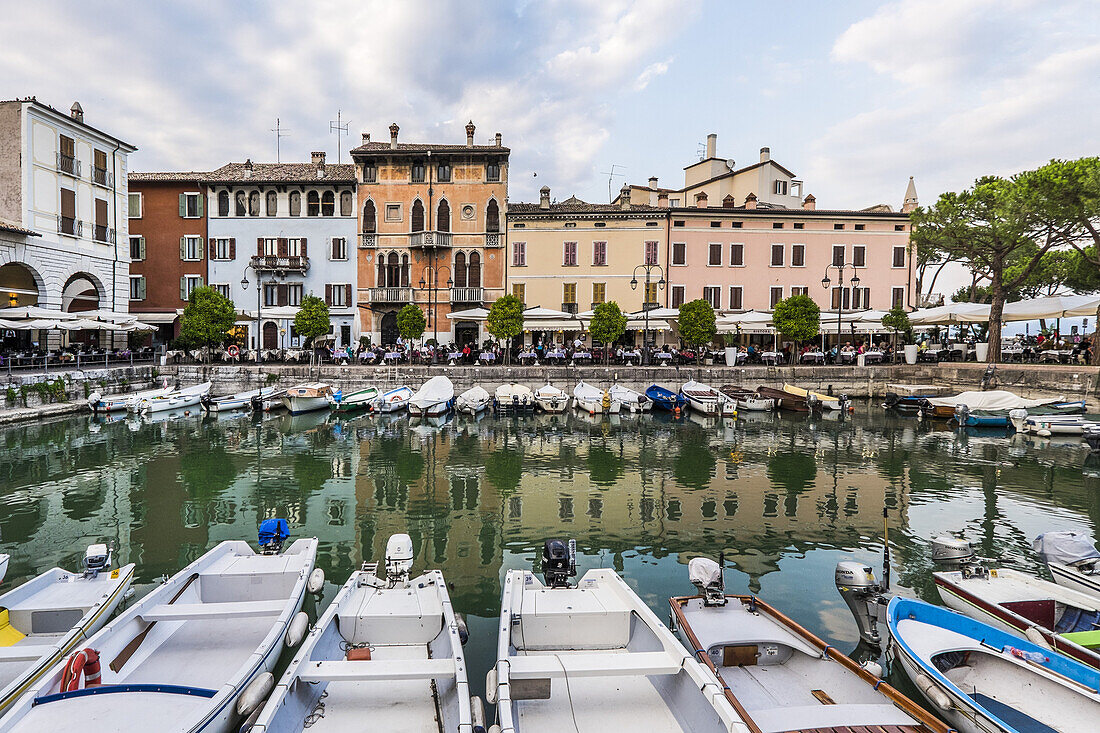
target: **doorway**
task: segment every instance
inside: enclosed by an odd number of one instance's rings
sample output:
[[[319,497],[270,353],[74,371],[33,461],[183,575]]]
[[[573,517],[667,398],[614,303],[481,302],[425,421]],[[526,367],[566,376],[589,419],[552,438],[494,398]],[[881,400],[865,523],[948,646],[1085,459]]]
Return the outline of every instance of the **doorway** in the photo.
[[[274,322],[268,321],[263,326],[263,350],[273,350],[278,349],[278,327]]]
[[[382,318],[380,326],[380,335],[381,345],[388,347],[396,344],[399,336],[397,321],[397,313],[392,311],[385,314]]]
[[[455,327],[455,343],[460,349],[468,344],[472,344],[475,349],[478,345],[479,327],[476,322],[463,321],[458,323]]]

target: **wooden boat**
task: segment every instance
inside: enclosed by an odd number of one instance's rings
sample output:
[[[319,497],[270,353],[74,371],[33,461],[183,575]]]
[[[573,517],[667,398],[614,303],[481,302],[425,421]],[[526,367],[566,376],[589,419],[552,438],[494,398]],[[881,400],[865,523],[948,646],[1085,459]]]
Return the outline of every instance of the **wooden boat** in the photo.
[[[0,714],[7,710],[21,695],[51,667],[69,655],[78,645],[102,627],[114,612],[131,585],[135,567],[133,563],[111,570],[112,554],[106,545],[90,545],[83,560],[84,570],[77,574],[56,567],[45,572],[0,596]]]
[[[850,401],[846,395],[834,396],[808,390],[789,384],[785,383],[782,391],[804,398],[808,400],[811,398],[815,399],[822,409],[832,411],[847,411],[850,405]]]
[[[928,408],[927,398],[937,396],[937,393],[915,394],[900,395],[895,392],[886,392],[884,399],[883,407],[887,409],[893,409],[904,412],[918,412]]]
[[[588,384],[582,380],[574,387],[573,394],[575,407],[591,414],[618,414],[621,409],[621,403],[614,399],[609,392]]]
[[[735,404],[738,410],[753,411],[771,411],[775,409],[776,402],[774,398],[762,396],[755,392],[736,387],[732,385],[723,385],[719,391]]]
[[[646,389],[646,395],[653,403],[655,408],[668,411],[674,411],[687,409],[688,403],[688,399],[681,394],[655,384]]]
[[[328,408],[329,404],[328,399],[333,390],[331,386],[323,383],[307,383],[287,389],[281,398],[283,404],[292,415],[300,414]]]
[[[336,412],[351,412],[359,410],[369,409],[380,394],[378,388],[373,385],[344,394],[338,387],[326,396],[327,401],[331,409]]]
[[[273,387],[265,387],[220,397],[211,398],[208,393],[201,401],[204,410],[209,413],[228,412],[252,408],[253,400],[265,400],[274,395],[277,390]]]
[[[511,382],[497,387],[494,393],[493,405],[496,412],[506,414],[522,414],[534,412],[536,404],[536,399],[532,390],[524,385]]]
[[[545,412],[550,413],[562,413],[567,409],[569,402],[569,395],[563,390],[547,382],[547,384],[535,391],[534,394],[536,405]]]
[[[10,559],[10,555],[5,553],[0,553],[0,581],[1,583],[6,576],[6,571],[7,571]]]
[[[407,408],[410,399],[413,393],[410,387],[404,386],[400,386],[382,393],[376,400],[374,404],[374,411],[382,413],[389,413],[398,412]]]
[[[457,412],[475,415],[488,408],[492,403],[492,397],[483,387],[476,385],[459,395],[455,404]]]
[[[720,393],[712,387],[690,379],[681,388],[680,392],[688,401],[692,411],[705,415],[719,415],[724,401]]]
[[[961,733],[1077,731],[1091,730],[1100,712],[1100,672],[1046,648],[950,610],[914,599],[894,597],[885,611],[893,659],[935,707],[937,711]]]
[[[758,386],[756,392],[760,397],[774,399],[778,409],[787,411],[802,412],[809,412],[813,406],[817,406],[816,402],[812,403],[804,396],[799,396],[785,391],[763,386]]]
[[[206,382],[169,393],[141,399],[131,404],[129,410],[145,414],[161,412],[183,412],[199,406],[203,398],[207,396],[212,386],[212,382]]]
[[[637,391],[616,383],[611,386],[609,390],[609,394],[613,400],[618,400],[623,408],[632,413],[641,413],[650,411],[653,405],[652,401],[645,395]]]
[[[754,731],[889,731],[897,733],[946,733],[950,729],[882,680],[771,606],[753,596],[725,595],[720,564],[704,558],[694,558],[688,563],[691,580],[699,589],[699,595],[671,598],[672,628],[719,680],[728,701]]]
[[[86,647],[96,651],[101,662],[101,685],[61,690],[66,663],[55,664],[0,720],[3,733],[63,730],[76,721],[93,721],[97,731],[122,731],[144,726],[195,733],[229,731],[237,717],[236,700],[257,678],[275,667],[289,626],[301,606],[317,550],[317,538],[297,540],[282,553],[259,554],[243,541],[223,541],[128,609],[86,642]]]
[[[548,541],[542,552],[546,586],[527,570],[509,570],[504,581],[496,664],[486,680],[487,702],[495,703],[500,730],[512,733],[550,733],[559,731],[644,730],[648,733],[750,731],[723,694],[720,685],[707,668],[697,661],[616,573],[609,569],[590,569],[573,588],[560,575],[577,572],[561,541]],[[561,568],[547,569],[548,562],[566,564]]]
[[[1091,538],[1083,533],[1072,531],[1052,531],[1039,535],[1032,545],[1045,563],[1054,580],[1058,585],[1085,593],[1095,598],[1100,598],[1100,555]]]
[[[410,416],[432,417],[444,414],[452,409],[455,401],[454,386],[450,379],[441,375],[433,377],[426,382],[410,398],[408,402]]]
[[[442,571],[430,570],[410,580],[409,573],[413,560],[412,544],[407,534],[390,537],[385,558],[386,575],[382,578],[377,562],[352,574],[309,634],[250,729],[250,733],[308,730],[312,733],[349,733],[362,730],[411,731],[484,731],[484,713],[480,698],[471,697],[463,648],[464,623],[454,612]]]

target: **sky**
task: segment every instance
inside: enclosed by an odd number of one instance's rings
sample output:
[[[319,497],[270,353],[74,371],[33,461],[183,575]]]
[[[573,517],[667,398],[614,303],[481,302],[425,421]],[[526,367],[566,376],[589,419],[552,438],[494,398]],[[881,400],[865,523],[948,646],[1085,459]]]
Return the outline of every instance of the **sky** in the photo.
[[[475,121],[477,142],[487,145],[498,131],[511,152],[510,201],[536,201],[539,187],[549,185],[554,199],[605,200],[609,190],[657,176],[662,186],[683,186],[682,168],[698,159],[707,133],[718,133],[718,155],[744,164],[757,161],[762,145],[802,180],[821,208],[859,208],[883,202],[899,208],[910,175],[924,204],[985,174],[1009,175],[1055,158],[1073,158],[1100,153],[1100,3],[1095,0],[923,0],[771,3],[616,0],[315,2],[80,2],[0,0],[6,38],[0,50],[0,99],[33,96],[64,111],[78,99],[89,123],[138,146],[130,170],[210,170],[229,161],[274,161],[276,118],[286,134],[281,140],[282,161],[308,161],[311,151],[323,150],[335,161],[338,143],[329,121],[350,120],[342,158],[368,131],[374,140],[387,140],[389,123],[398,122],[402,141],[463,143],[466,120]]]

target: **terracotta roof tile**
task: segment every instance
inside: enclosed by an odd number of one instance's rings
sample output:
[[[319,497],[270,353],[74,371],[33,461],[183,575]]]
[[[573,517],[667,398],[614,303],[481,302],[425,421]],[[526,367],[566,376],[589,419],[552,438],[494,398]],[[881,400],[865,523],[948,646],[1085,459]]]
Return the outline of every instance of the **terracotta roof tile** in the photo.
[[[641,204],[631,204],[629,210],[624,209],[618,204],[597,204],[585,202],[574,196],[563,201],[550,204],[549,210],[541,209],[539,203],[509,203],[508,208],[509,215],[522,214],[604,214],[608,215],[630,213],[655,213],[659,214],[667,211],[667,209]]]
[[[132,183],[151,182],[196,182],[205,178],[209,172],[130,172],[128,175],[128,181]]]
[[[326,164],[324,177],[317,177],[317,166],[311,163],[254,163],[249,176],[245,163],[229,163],[201,177],[202,181],[208,183],[228,182],[238,183],[242,182],[253,183],[355,183],[354,164]]]
[[[42,235],[37,232],[23,227],[15,223],[0,219],[0,231],[4,231],[29,236],[39,237]]]

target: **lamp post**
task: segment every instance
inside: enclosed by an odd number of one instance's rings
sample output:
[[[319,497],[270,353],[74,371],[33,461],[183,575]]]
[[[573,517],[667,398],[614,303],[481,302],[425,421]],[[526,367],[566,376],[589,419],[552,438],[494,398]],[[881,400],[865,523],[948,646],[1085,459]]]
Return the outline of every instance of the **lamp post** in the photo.
[[[241,284],[246,293],[249,286],[249,281],[247,277],[247,268],[252,267],[256,275],[257,302],[256,321],[256,336],[255,349],[256,357],[255,362],[258,368],[261,364],[261,348],[262,344],[261,315],[261,307],[263,284],[262,273],[250,264],[245,266],[245,273],[242,277]],[[278,284],[273,273],[269,284]]]
[[[824,289],[828,290],[831,284],[829,276],[829,271],[834,268],[838,270],[838,309],[836,357],[836,363],[840,362],[840,342],[842,334],[843,295],[844,277],[844,272],[845,268],[850,268],[854,271],[856,266],[851,263],[844,263],[843,260],[840,264],[834,263],[826,266],[824,275],[821,282]],[[858,288],[860,281],[858,273],[854,273],[850,279],[850,283],[853,289]]]
[[[428,277],[428,282],[426,282],[423,274],[419,282],[419,287],[421,291],[425,290],[427,286],[430,286],[429,295],[429,311],[431,315],[433,327],[433,339],[437,348],[438,346],[438,325],[436,308],[438,301],[438,281],[441,270],[447,270],[448,274],[448,279],[445,284],[449,290],[453,285],[450,268],[445,265],[429,265],[424,268],[424,272]]]
[[[666,285],[663,269],[660,264],[638,264],[634,269],[633,275],[630,283],[632,290],[636,290],[639,283],[637,278],[639,270],[645,271],[645,288],[643,296],[643,309],[645,316],[645,322],[643,340],[642,357],[644,366],[649,364],[648,334],[650,304],[645,300],[648,295],[652,271],[660,272],[660,279],[656,282],[658,290],[664,289]]]

